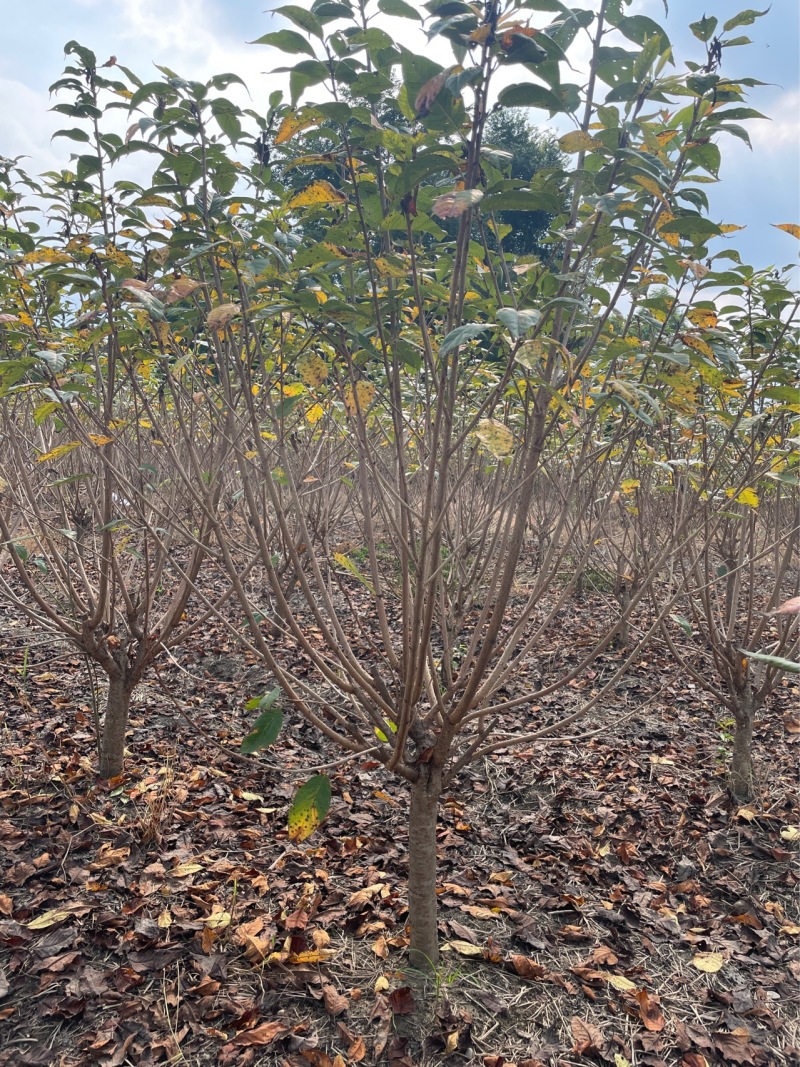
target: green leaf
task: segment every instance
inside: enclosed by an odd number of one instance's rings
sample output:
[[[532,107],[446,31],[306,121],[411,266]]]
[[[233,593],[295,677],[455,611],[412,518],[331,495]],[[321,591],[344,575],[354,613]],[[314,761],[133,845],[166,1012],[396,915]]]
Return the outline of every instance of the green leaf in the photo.
[[[218,98],[211,101],[211,111],[220,127],[234,145],[241,138],[242,130],[239,118],[241,111],[230,101],[224,98]]]
[[[322,40],[323,38],[323,31],[321,23],[312,12],[296,5],[285,5],[275,9],[273,13],[282,15],[300,28]]]
[[[270,707],[261,714],[256,721],[252,730],[242,741],[241,748],[242,754],[251,754],[269,747],[277,738],[283,723],[283,713],[279,708]]]
[[[89,135],[83,130],[79,128],[73,128],[71,129],[65,129],[56,131],[51,137],[51,141],[58,137],[62,137],[77,141],[86,143],[90,141]]]
[[[566,109],[560,97],[553,91],[544,87],[529,83],[521,83],[505,87],[500,92],[497,99],[501,105],[507,107],[523,107],[538,108],[548,110],[551,115]]]
[[[674,614],[670,614],[670,618],[680,626],[687,636],[691,637],[693,632],[692,624],[687,618],[682,615],[676,613]]]
[[[326,775],[314,775],[297,792],[288,813],[288,821],[289,839],[302,843],[320,824],[329,810],[331,795],[330,781]]]
[[[498,311],[496,316],[499,321],[508,328],[514,340],[521,338],[538,324],[541,318],[541,313],[537,310],[532,309],[524,310],[519,310],[511,308],[505,308]]]
[[[744,10],[724,23],[723,28],[723,32],[728,32],[737,27],[744,25],[752,25],[758,17],[766,15],[771,8],[762,11],[758,11],[751,9]],[[730,42],[722,42],[727,46]]]
[[[313,45],[294,30],[284,29],[276,32],[269,33],[249,43],[259,45],[265,45],[276,48],[283,52],[291,54],[306,54],[316,59]]]
[[[486,331],[494,329],[493,324],[465,324],[450,331],[443,340],[439,349],[439,355],[444,356],[450,353],[469,340],[476,338]]]
[[[741,649],[740,652],[745,656],[778,668],[781,670],[793,673],[800,673],[800,662],[762,653],[756,653]]]
[[[378,0],[378,9],[384,13],[390,15],[422,21],[422,15],[414,8],[403,0]]]
[[[709,41],[714,34],[718,23],[717,17],[707,17],[704,15],[702,19],[694,23],[690,23],[689,27],[696,38],[704,42]]]

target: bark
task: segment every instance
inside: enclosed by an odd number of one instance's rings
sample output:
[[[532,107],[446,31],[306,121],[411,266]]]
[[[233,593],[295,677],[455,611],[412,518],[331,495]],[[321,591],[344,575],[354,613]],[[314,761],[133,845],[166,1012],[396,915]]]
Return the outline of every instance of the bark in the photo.
[[[432,970],[437,966],[439,957],[438,948],[436,880],[437,876],[436,836],[438,817],[438,806],[442,788],[442,770],[425,763],[420,768],[420,777],[411,786],[408,859],[409,869],[409,885],[408,889],[410,938],[409,958],[412,965],[421,969]]]
[[[102,777],[107,778],[114,777],[122,773],[124,760],[125,738],[128,722],[131,690],[126,687],[122,678],[110,678],[100,748],[99,770]]]
[[[748,684],[744,691],[740,694],[738,705],[734,711],[734,739],[730,778],[730,787],[733,794],[739,799],[748,800],[753,796],[753,771],[752,750],[753,728],[756,709],[752,687]]]

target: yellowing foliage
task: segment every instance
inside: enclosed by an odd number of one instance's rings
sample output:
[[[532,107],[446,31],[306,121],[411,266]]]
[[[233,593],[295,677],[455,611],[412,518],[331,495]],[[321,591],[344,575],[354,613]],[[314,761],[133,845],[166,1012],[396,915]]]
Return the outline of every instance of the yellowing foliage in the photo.
[[[308,206],[323,206],[331,204],[341,204],[347,201],[346,195],[337,189],[326,180],[317,180],[293,196],[288,203],[289,209]]]

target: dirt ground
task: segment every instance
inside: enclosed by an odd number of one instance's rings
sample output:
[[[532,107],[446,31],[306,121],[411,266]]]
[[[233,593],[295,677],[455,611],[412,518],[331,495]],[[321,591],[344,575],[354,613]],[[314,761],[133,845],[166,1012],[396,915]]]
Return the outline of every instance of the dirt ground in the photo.
[[[730,744],[724,719],[657,649],[641,659],[618,689],[614,707],[572,729],[573,736],[467,768],[442,804],[439,842],[441,966],[427,979],[406,970],[404,839],[408,794],[367,760],[332,767],[333,808],[321,829],[301,845],[288,841],[285,814],[294,791],[310,771],[339,757],[290,712],[277,745],[262,757],[239,757],[238,747],[252,717],[244,702],[270,688],[261,666],[241,655],[224,632],[206,631],[142,686],[133,705],[126,773],[109,783],[97,778],[90,679],[80,655],[37,635],[7,612],[0,623],[0,1063],[1,1067],[155,1064],[321,1067],[484,1063],[487,1067],[583,1064],[786,1067],[800,1062],[800,944],[797,783],[800,695],[796,680],[786,680],[757,724],[758,797],[746,806],[731,801],[724,780]],[[572,649],[583,606],[562,617],[552,647]],[[541,708],[540,716],[563,714],[563,698]]]

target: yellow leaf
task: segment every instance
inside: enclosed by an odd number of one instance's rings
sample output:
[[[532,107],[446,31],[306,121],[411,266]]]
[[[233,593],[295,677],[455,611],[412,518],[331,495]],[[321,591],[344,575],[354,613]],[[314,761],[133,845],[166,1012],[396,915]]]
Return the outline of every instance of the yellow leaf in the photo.
[[[347,198],[345,194],[335,188],[328,182],[324,180],[317,180],[293,196],[289,201],[287,206],[291,209],[307,206],[322,206],[330,204],[340,204],[346,202]]]
[[[389,988],[390,984],[388,979],[382,975],[377,978],[377,979],[374,985],[374,989],[375,993],[385,992]]]
[[[615,1067],[631,1067],[630,1061],[622,1055],[618,1053],[615,1053],[614,1058],[614,1063]]]
[[[324,408],[319,404],[313,404],[306,412],[306,420],[312,425],[316,424],[324,415]]]
[[[223,910],[214,912],[206,918],[205,922],[206,926],[212,929],[224,929],[231,923],[231,914]]]
[[[627,992],[636,989],[636,985],[624,976],[615,974],[611,974],[607,978],[608,983],[619,992]]]
[[[95,446],[100,447],[112,443],[114,438],[106,435],[89,433],[88,436],[90,440]]]
[[[793,923],[787,923],[781,927],[779,932],[792,936],[800,935],[800,926]]]
[[[344,398],[345,409],[348,415],[355,416],[359,410],[362,416],[372,403],[375,395],[375,387],[371,382],[363,381],[356,382],[355,391],[352,385],[348,385],[345,389]]]
[[[673,129],[668,129],[662,131],[655,136],[658,143],[662,147],[677,136],[678,131]]]
[[[281,390],[285,396],[289,396],[290,397],[302,395],[304,392],[304,386],[299,382],[286,384],[281,386]]]
[[[188,861],[180,864],[173,868],[170,873],[175,877],[184,877],[198,872],[202,870],[202,865],[195,862]]]
[[[788,233],[796,238],[800,239],[800,225],[794,224],[771,224],[776,228]]]
[[[319,116],[314,112],[305,111],[292,113],[285,116],[277,132],[274,142],[275,145],[280,145],[286,142],[303,130],[318,124],[319,120]]]
[[[328,375],[328,365],[320,355],[314,352],[307,352],[297,360],[296,369],[298,376],[310,387],[319,387],[326,379]]]
[[[64,252],[56,249],[48,248],[43,248],[24,254],[22,258],[24,263],[31,264],[47,263],[48,264],[61,264],[71,262],[71,256]]]
[[[636,176],[633,181],[648,192],[655,196],[666,206],[668,203],[661,188],[656,180],[650,177]]]
[[[701,308],[695,308],[688,311],[687,316],[688,320],[695,326],[702,329],[714,328],[717,325],[718,317],[715,311],[711,309]]]
[[[752,508],[757,508],[759,505],[759,495],[751,488],[748,487],[741,490],[736,496],[736,500],[737,502]]]
[[[254,397],[259,395],[261,390],[261,386],[254,382],[251,386],[251,393]]]
[[[68,911],[57,909],[52,909],[45,912],[27,924],[26,925],[28,929],[35,930],[45,929],[69,918],[71,913]]]
[[[723,234],[731,233],[745,229],[747,227],[743,226],[734,224],[720,224],[719,228]]]
[[[578,130],[569,133],[563,136],[559,139],[559,146],[564,153],[575,153],[583,151],[590,151],[595,148],[602,147],[602,142],[582,130]]]
[[[384,257],[377,257],[374,261],[376,267],[379,273],[383,276],[399,279],[403,279],[407,277],[408,273],[407,269],[403,266],[392,262],[388,259]]]
[[[659,232],[669,223],[674,221],[675,216],[670,210],[663,210],[659,216],[656,227]],[[667,233],[661,235],[670,246],[674,248],[679,248],[680,240],[678,233],[668,231]]]
[[[640,487],[640,479],[625,479],[620,484],[620,489],[622,493],[627,494],[633,492],[635,489]]]
[[[476,435],[489,452],[499,458],[506,457],[514,451],[514,435],[508,427],[494,419],[484,419],[479,422]]]
[[[169,910],[165,908],[159,915],[157,919],[157,925],[163,929],[168,929],[172,924],[172,916]]]
[[[456,952],[460,955],[467,957],[482,957],[483,951],[481,947],[466,941],[457,939],[443,943],[442,948],[444,951],[451,950]]]
[[[313,949],[289,954],[288,962],[296,964],[313,963],[323,962],[334,957],[336,953],[334,950],[324,949]]]
[[[210,311],[207,317],[207,323],[210,329],[222,329],[236,317],[241,311],[241,306],[237,303],[225,303],[214,308]]]
[[[794,826],[788,826],[781,829],[780,835],[783,840],[790,841],[795,841],[800,839],[800,827]]]
[[[679,336],[681,341],[693,350],[709,358],[713,358],[713,351],[707,342],[698,337],[691,334],[680,334]]]
[[[692,959],[693,965],[698,969],[707,973],[716,973],[721,969],[724,963],[724,958],[721,954],[714,952],[699,952]]]
[[[60,458],[67,454],[81,445],[81,441],[71,441],[57,446],[48,452],[36,457],[36,462],[45,462]]]

